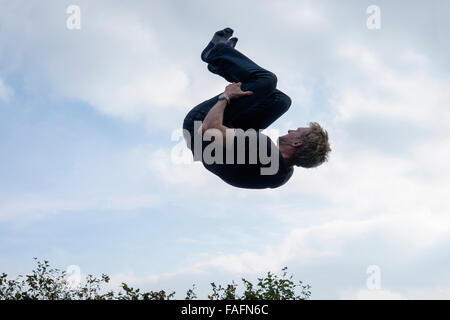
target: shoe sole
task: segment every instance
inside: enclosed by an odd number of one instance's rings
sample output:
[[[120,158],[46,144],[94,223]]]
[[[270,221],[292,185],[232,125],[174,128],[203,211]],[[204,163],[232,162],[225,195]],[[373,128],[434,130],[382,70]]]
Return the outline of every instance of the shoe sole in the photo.
[[[221,43],[228,43],[228,42],[230,38],[233,34],[234,30],[230,28],[226,28],[218,31],[213,35],[222,37],[225,40],[219,42],[215,44],[210,41],[206,48],[202,51],[201,55],[201,59],[205,62],[207,62],[207,58],[209,54],[216,44]]]

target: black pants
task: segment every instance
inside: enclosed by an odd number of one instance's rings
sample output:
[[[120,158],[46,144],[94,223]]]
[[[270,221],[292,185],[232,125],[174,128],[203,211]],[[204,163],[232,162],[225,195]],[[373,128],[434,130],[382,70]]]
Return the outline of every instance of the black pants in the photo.
[[[235,99],[225,108],[223,120],[223,125],[232,128],[240,128],[244,130],[252,129],[259,130],[265,129],[289,109],[292,100],[285,94],[276,88],[277,82],[277,78],[275,74],[262,68],[237,50],[223,43],[216,45],[208,56],[209,70],[221,76],[229,82],[242,82],[241,91],[253,91],[252,95]],[[183,128],[189,132],[191,141],[185,136],[189,148],[193,146],[194,128],[194,121],[203,121],[210,110],[218,101],[219,94],[203,102],[193,108],[184,119]]]

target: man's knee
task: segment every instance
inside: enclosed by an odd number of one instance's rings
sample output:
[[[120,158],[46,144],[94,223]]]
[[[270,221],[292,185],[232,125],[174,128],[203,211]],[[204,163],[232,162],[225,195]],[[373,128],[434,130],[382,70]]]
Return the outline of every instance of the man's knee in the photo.
[[[281,105],[285,112],[289,109],[292,103],[292,101],[289,96],[285,95],[287,94],[282,93],[281,96]]]
[[[277,83],[277,78],[275,74],[269,71],[265,70],[263,71],[262,71],[257,75],[258,79],[255,85],[260,91],[261,92],[272,94],[276,89]],[[255,90],[252,88],[246,87],[241,90]]]
[[[275,100],[276,102],[277,108],[283,113],[287,112],[290,107],[292,103],[292,101],[289,96],[277,89],[276,92]]]
[[[268,83],[272,91],[276,89],[277,85],[277,76],[273,73],[269,71],[267,76],[268,78]]]

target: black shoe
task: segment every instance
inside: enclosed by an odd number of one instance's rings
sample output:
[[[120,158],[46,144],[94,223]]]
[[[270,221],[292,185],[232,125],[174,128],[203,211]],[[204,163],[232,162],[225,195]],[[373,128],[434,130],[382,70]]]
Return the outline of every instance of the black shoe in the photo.
[[[233,48],[235,48],[237,41],[238,43],[238,38],[234,37],[232,38],[230,38],[226,43]]]
[[[239,39],[235,37],[230,39],[225,43],[228,45],[233,48],[235,48],[236,44],[238,40]],[[218,72],[218,68],[215,66],[209,63],[207,67],[209,71],[215,74],[219,73]]]
[[[212,49],[216,44],[221,43],[227,43],[229,38],[231,37],[234,31],[230,28],[226,28],[224,29],[216,32],[213,37],[212,39],[207,46],[203,51],[201,54],[201,59],[206,62],[207,62],[207,58]]]

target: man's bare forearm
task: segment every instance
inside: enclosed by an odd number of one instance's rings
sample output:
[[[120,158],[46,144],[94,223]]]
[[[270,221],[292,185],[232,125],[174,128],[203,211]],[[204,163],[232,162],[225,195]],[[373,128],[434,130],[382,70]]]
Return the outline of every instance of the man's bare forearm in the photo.
[[[210,110],[206,116],[203,121],[203,125],[202,125],[204,129],[205,130],[213,128],[220,128],[223,124],[222,125],[223,119],[223,114],[225,109],[227,105],[227,101],[225,100],[218,100],[216,104]]]
[[[209,129],[219,129],[223,131],[227,128],[223,124],[223,114],[225,109],[227,105],[227,101],[224,99],[222,99],[217,101],[217,103],[210,110],[203,121],[202,127],[204,132]],[[252,90],[243,92],[241,89],[241,82],[237,83],[233,83],[228,85],[225,90],[225,94],[228,99],[233,99],[253,94]]]

